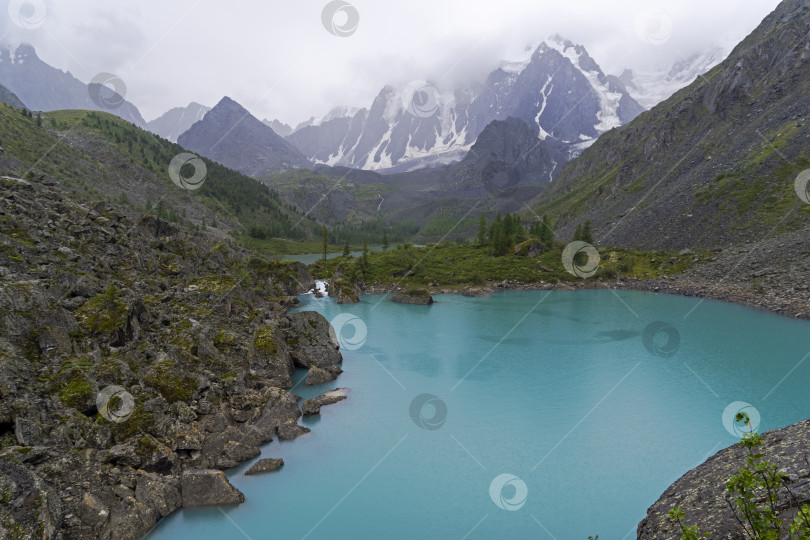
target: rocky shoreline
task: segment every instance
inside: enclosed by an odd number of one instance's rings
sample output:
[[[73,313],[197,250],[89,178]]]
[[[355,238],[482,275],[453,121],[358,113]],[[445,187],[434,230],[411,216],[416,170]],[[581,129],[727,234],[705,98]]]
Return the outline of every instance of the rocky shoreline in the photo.
[[[455,294],[474,297],[486,297],[497,292],[507,290],[554,290],[565,291],[589,289],[608,289],[633,290],[709,299],[744,305],[799,319],[810,320],[810,298],[797,294],[779,294],[774,291],[753,290],[746,285],[725,285],[696,281],[691,282],[675,277],[649,280],[631,279],[599,280],[585,280],[562,283],[527,283],[508,281],[492,284],[461,287],[430,287],[430,294]],[[397,294],[401,288],[396,285],[388,284],[373,284],[362,292],[369,294]]]
[[[183,507],[241,503],[245,497],[229,483],[222,471],[261,455],[261,447],[275,439],[293,439],[310,431],[297,423],[303,414],[298,396],[291,392],[297,368],[308,370],[308,383],[326,383],[339,375],[342,358],[325,317],[313,312],[287,313],[299,295],[312,288],[314,281],[305,265],[259,259],[229,243],[105,201],[86,205],[69,197],[55,181],[45,178],[27,180],[0,178],[0,502],[0,538],[60,540],[137,539],[148,533],[162,518]],[[336,401],[332,394],[306,407],[308,412]]]

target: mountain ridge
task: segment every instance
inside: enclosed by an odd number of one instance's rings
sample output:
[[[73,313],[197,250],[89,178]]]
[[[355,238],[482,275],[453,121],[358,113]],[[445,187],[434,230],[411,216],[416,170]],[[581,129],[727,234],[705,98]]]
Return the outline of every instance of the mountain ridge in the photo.
[[[68,72],[54,68],[41,60],[32,45],[23,44],[14,49],[7,47],[0,47],[0,82],[16,95],[33,111],[80,110],[91,110],[111,113],[142,128],[146,128],[146,123],[135,105],[125,100],[126,95],[118,95],[118,86],[123,82],[113,76],[103,78],[105,83],[116,82],[114,92],[102,83],[84,83]]]
[[[571,145],[571,153],[576,154],[600,134],[633,118],[644,110],[634,101],[618,78],[606,75],[581,45],[554,36],[539,45],[526,62],[506,62],[491,72],[484,82],[444,91],[425,81],[414,81],[401,87],[384,86],[369,108],[311,123],[295,131],[286,137],[316,164],[337,165],[376,170],[401,170],[411,162],[420,160],[440,164],[460,160],[486,126],[493,120],[503,120],[510,116],[523,119],[542,139],[549,135]]]
[[[235,101],[226,96],[199,121],[195,123],[178,138],[178,143],[184,147],[249,176],[256,177],[295,168],[304,168],[312,165],[302,153]]]
[[[572,233],[576,225],[590,219],[599,242],[648,249],[720,248],[795,229],[808,223],[792,184],[797,174],[810,165],[805,149],[810,133],[806,118],[810,109],[810,79],[806,76],[810,45],[801,24],[810,24],[810,5],[796,0],[785,0],[758,28],[733,50],[726,60],[688,86],[628,124],[604,135],[577,159],[569,163],[552,186],[531,204],[537,212],[558,216],[563,235]]]

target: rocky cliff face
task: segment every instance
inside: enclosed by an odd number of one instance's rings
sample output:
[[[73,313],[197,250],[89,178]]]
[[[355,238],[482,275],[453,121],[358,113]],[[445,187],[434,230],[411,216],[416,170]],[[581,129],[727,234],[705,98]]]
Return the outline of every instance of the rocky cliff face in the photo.
[[[310,313],[286,314],[296,295],[315,285],[305,266],[254,259],[228,242],[214,242],[202,233],[189,233],[159,219],[105,203],[85,204],[68,197],[55,180],[43,176],[26,179],[0,178],[0,498],[0,538],[138,539],[159,520],[180,507],[237,503],[244,499],[219,471],[260,454],[259,446],[276,438],[291,439],[309,431],[296,423],[301,414],[297,396],[288,392],[296,367],[311,367],[338,372],[341,358],[324,317]]]
[[[198,153],[246,175],[255,177],[296,168],[306,168],[311,164],[299,151],[232,99],[225,97],[198,122],[178,138],[178,143],[186,149]]]

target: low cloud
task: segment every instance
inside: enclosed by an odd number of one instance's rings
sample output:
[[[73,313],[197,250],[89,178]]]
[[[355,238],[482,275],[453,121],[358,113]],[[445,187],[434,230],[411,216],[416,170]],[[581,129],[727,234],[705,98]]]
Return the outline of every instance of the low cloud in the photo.
[[[212,106],[225,94],[234,98],[260,117],[277,118],[291,125],[340,105],[368,106],[384,84],[427,78],[448,85],[482,78],[503,59],[519,57],[527,49],[555,32],[584,45],[607,73],[619,73],[625,68],[648,69],[657,65],[669,65],[701,49],[742,40],[779,2],[775,0],[730,1],[572,0],[564,3],[547,0],[448,0],[438,3],[428,0],[394,3],[365,0],[351,1],[361,18],[357,30],[345,38],[331,34],[322,23],[323,0],[257,3],[246,0],[169,3],[159,0],[124,0],[111,4],[88,0],[71,0],[70,5],[52,0],[23,0],[31,3],[44,2],[48,11],[42,27],[22,30],[7,17],[9,1],[4,2],[0,34],[4,43],[31,42],[45,61],[86,81],[100,71],[114,72],[127,82],[128,96],[149,120],[171,108],[195,101]],[[639,35],[639,17],[651,12],[655,15],[646,27],[648,36]],[[654,18],[664,14],[663,25]]]

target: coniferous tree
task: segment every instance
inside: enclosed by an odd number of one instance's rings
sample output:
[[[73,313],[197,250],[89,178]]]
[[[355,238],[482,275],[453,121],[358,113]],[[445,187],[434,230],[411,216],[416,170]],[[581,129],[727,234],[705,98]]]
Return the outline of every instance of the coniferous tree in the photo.
[[[387,251],[388,247],[389,249],[389,244],[387,234],[384,233],[383,238],[383,246],[382,244],[383,251]]]
[[[586,220],[583,225],[581,233],[581,240],[590,244],[594,244],[594,239],[591,226],[591,220]]]
[[[350,241],[346,240],[343,251],[343,256],[345,257],[349,257],[350,253],[350,247],[349,242]]]
[[[361,261],[361,265],[364,272],[368,268],[369,264],[369,252],[368,245],[366,239],[363,242],[363,247]]]
[[[487,219],[485,214],[480,214],[479,221],[477,237],[477,243],[479,247],[486,245],[487,235]]]
[[[526,229],[517,217],[515,223],[514,244],[520,244],[526,240]]]
[[[326,226],[322,226],[323,246],[323,260],[327,260],[328,246],[328,232]]]
[[[554,231],[553,226],[549,218],[545,215],[544,215],[541,222],[540,229],[540,239],[543,244],[549,247],[554,243]]]
[[[582,239],[582,228],[581,224],[576,227],[573,237],[573,241],[581,241]]]

